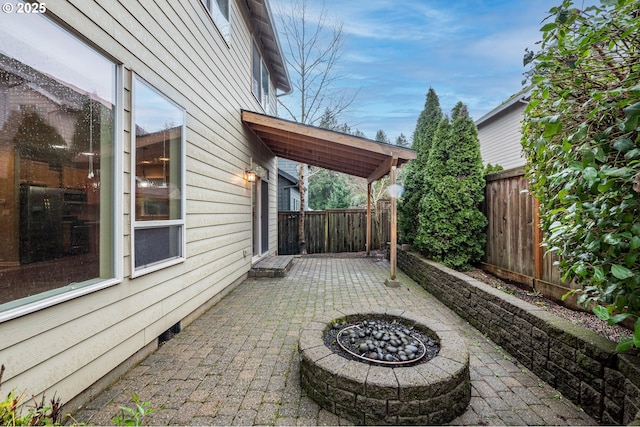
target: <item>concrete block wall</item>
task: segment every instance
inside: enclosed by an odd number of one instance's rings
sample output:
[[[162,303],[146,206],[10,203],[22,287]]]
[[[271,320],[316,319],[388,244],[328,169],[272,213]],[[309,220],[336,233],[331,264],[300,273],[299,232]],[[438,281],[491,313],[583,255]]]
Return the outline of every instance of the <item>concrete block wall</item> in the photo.
[[[581,406],[588,414],[606,424],[631,425],[640,415],[640,358],[637,352],[619,355],[615,350],[615,343],[593,332],[552,314],[537,306],[530,304],[463,274],[428,260],[416,253],[398,250],[398,267],[410,277],[509,353],[525,366],[576,404]]]

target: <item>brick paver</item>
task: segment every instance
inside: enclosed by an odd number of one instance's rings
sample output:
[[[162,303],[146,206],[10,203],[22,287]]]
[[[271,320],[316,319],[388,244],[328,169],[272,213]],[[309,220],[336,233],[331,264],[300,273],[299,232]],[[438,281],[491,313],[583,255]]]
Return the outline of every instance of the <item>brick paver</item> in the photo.
[[[457,327],[470,353],[472,397],[467,411],[450,424],[456,425],[595,425],[596,421],[563,397],[560,393],[520,366],[515,359],[485,337],[401,272],[397,275],[403,286],[394,289],[383,285],[389,270],[388,261],[376,258],[305,258],[296,258],[288,276],[280,278],[249,278],[230,293],[215,306],[174,337],[74,415],[77,422],[103,425],[110,424],[120,405],[132,406],[131,393],[137,393],[143,401],[149,401],[155,410],[144,423],[159,425],[345,425],[350,423],[324,410],[306,396],[300,385],[297,341],[301,328],[315,318],[338,309],[367,311],[377,309],[398,308],[416,312],[426,311]]]

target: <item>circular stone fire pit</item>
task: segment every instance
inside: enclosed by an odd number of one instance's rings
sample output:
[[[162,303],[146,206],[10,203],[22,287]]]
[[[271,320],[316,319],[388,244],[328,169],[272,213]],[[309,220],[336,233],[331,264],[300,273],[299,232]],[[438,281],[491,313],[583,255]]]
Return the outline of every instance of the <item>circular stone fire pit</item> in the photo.
[[[342,313],[313,321],[303,329],[299,341],[301,384],[310,397],[326,410],[359,424],[445,424],[465,411],[470,399],[469,356],[463,341],[452,329],[434,319],[398,310],[384,312],[356,313]],[[403,361],[399,356],[399,347],[408,356],[407,346],[414,357]],[[348,351],[337,341],[345,341],[344,346],[356,351]],[[387,351],[392,338],[394,340],[391,353]],[[365,329],[370,327],[371,332],[368,336]],[[352,330],[357,330],[354,338]]]

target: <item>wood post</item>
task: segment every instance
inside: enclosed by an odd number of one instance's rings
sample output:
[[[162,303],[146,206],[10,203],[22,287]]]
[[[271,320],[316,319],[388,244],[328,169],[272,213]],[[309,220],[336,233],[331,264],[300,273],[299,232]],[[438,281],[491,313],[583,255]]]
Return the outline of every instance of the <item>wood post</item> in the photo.
[[[371,183],[367,183],[367,212],[366,235],[366,256],[370,256],[371,247],[372,229],[371,206]]]
[[[534,275],[533,286],[535,289],[536,280],[542,280],[543,276],[544,266],[543,262],[544,256],[544,250],[542,246],[543,233],[540,224],[540,218],[539,213],[540,207],[540,203],[537,198],[533,197],[534,204],[533,209],[533,241],[534,249],[533,247],[534,263]]]
[[[394,162],[391,168],[390,173],[390,185],[392,190],[390,191],[391,209],[391,219],[390,242],[390,280],[395,282],[396,278],[397,252],[397,222],[396,199],[396,193],[395,189],[396,183],[396,166]]]

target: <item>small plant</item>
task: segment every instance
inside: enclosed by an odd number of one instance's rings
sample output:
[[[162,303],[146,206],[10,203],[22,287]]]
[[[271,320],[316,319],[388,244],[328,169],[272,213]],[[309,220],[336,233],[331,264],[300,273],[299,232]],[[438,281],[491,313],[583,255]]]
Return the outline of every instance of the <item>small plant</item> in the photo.
[[[24,393],[18,395],[15,391],[11,391],[4,400],[0,400],[0,425],[7,426],[21,426],[26,425],[30,426],[53,425],[60,425],[61,412],[62,406],[60,399],[55,397],[50,400],[50,407],[46,405],[44,395],[39,403],[33,396],[32,399],[34,406],[26,408],[28,412],[22,416],[24,401]],[[5,365],[0,365],[0,387],[2,383],[2,377],[5,370]]]
[[[527,297],[528,296],[535,297],[540,297],[542,296],[542,292],[540,290],[536,289],[534,289],[534,290],[526,292]]]
[[[140,402],[139,398],[135,393],[131,393],[132,398],[135,405],[134,408],[120,406],[120,412],[116,417],[112,418],[112,422],[117,426],[138,426],[142,425],[143,419],[155,410],[149,406],[151,406],[151,402]]]
[[[543,301],[536,301],[535,304],[539,306],[545,310],[548,310],[548,308],[547,304]]]
[[[515,295],[515,291],[509,289],[498,284],[497,289],[507,294],[511,295]]]

